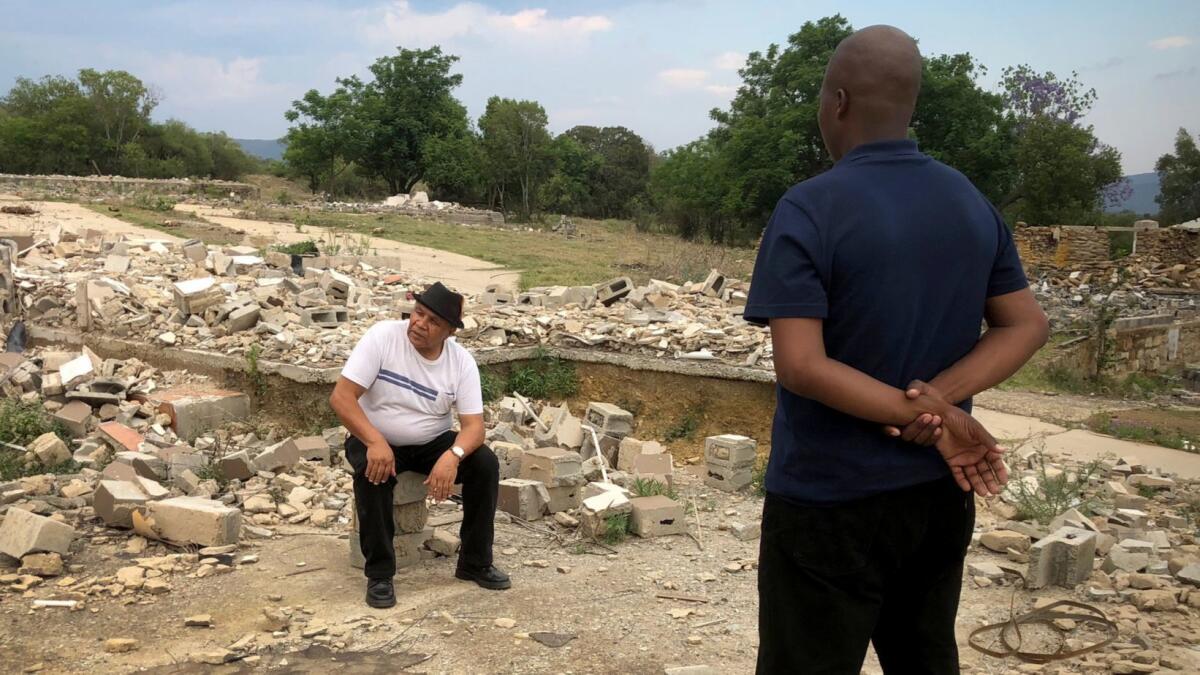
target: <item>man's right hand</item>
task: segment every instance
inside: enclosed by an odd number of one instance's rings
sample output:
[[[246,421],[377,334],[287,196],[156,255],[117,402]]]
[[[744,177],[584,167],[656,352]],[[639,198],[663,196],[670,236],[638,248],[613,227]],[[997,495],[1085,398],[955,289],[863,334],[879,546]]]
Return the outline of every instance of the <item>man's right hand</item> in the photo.
[[[370,482],[377,485],[385,482],[390,478],[396,475],[395,468],[395,456],[390,446],[385,441],[367,446],[367,466],[364,474]]]
[[[1007,470],[1002,458],[1005,449],[999,446],[993,436],[974,418],[956,407],[949,406],[943,415],[943,433],[935,445],[942,457],[950,467],[956,481],[964,491],[974,490],[978,495],[986,497],[999,494],[1008,477]]]

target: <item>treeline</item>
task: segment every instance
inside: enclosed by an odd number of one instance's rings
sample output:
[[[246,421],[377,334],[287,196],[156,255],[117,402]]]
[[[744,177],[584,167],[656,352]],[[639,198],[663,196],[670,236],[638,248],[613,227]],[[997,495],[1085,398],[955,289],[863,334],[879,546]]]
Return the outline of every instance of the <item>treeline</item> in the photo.
[[[285,163],[290,170],[307,181],[310,189],[337,195],[371,193],[372,184],[385,187],[389,193],[410,192],[419,182],[430,188],[437,198],[498,208],[525,220],[546,211],[604,218],[628,216],[645,198],[653,152],[639,136],[626,128],[580,126],[554,137],[549,131],[546,110],[537,102],[492,97],[476,122],[452,93],[463,77],[450,71],[458,59],[436,47],[423,50],[399,49],[397,55],[380,58],[370,67],[371,79],[340,78],[331,94],[309,91],[285,115],[292,124],[286,136]]]
[[[21,77],[0,101],[0,173],[87,175],[101,174],[148,178],[206,177],[233,180],[260,168],[260,161],[244,153],[238,144],[222,133],[200,133],[176,119],[157,124],[149,118],[161,98],[138,78],[124,71],[98,71],[84,68],[75,79],[49,75],[37,81]]]

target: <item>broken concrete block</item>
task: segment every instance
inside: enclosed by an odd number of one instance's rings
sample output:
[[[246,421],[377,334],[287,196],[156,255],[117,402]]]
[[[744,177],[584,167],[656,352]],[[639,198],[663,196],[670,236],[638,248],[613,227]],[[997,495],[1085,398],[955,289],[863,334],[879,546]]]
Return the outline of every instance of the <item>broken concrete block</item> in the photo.
[[[1042,588],[1052,584],[1068,588],[1072,588],[1088,579],[1092,573],[1096,544],[1096,532],[1073,527],[1062,527],[1050,535],[1038,541],[1029,551],[1029,564],[1026,578],[1028,588]]]
[[[203,454],[186,445],[176,445],[158,449],[158,456],[166,466],[166,477],[174,477],[184,470],[201,470],[207,463],[207,459]]]
[[[631,500],[631,514],[630,529],[636,535],[644,538],[686,533],[687,529],[684,506],[664,495],[636,497]]]
[[[582,487],[577,484],[572,485],[565,485],[547,488],[547,493],[549,496],[548,509],[550,513],[557,513],[563,511],[579,508],[582,501]]]
[[[490,443],[490,448],[498,459],[501,479],[514,478],[519,476],[524,450],[520,445],[502,441]]]
[[[517,478],[508,478],[500,481],[497,505],[497,509],[526,521],[538,520],[548,512],[548,506],[550,502],[550,496],[544,484],[537,481]]]
[[[648,454],[644,453],[635,457],[633,461],[632,472],[635,478],[641,477],[655,480],[669,487],[673,484],[673,457],[668,453]]]
[[[605,306],[610,306],[619,300],[628,296],[635,286],[629,277],[619,277],[599,285],[596,289],[596,297],[599,302]]]
[[[706,469],[705,484],[716,489],[732,492],[741,490],[750,485],[753,479],[752,468],[735,469],[717,465],[708,465]]]
[[[633,414],[612,404],[597,402],[590,402],[585,413],[585,421],[600,433],[620,439],[632,433],[633,427]]]
[[[182,315],[202,314],[208,309],[222,304],[226,299],[225,293],[213,277],[203,277],[205,278],[194,279],[177,282],[173,284],[173,292],[176,305]]]
[[[174,482],[177,488],[184,492],[185,495],[194,495],[198,490],[202,480],[190,469],[184,469],[175,475]]]
[[[223,456],[218,463],[221,474],[226,480],[247,480],[255,475],[256,471],[254,463],[249,457],[245,450]]]
[[[65,363],[60,366],[59,371],[63,386],[68,390],[90,379],[94,376],[94,368],[92,360],[86,355],[82,355]]]
[[[245,305],[231,312],[226,319],[226,324],[229,332],[232,333],[251,329],[259,322],[261,311],[257,305]]]
[[[80,438],[87,435],[94,419],[91,406],[81,401],[71,401],[54,413],[53,417],[55,421],[61,424],[73,438]]]
[[[96,515],[101,518],[106,525],[113,527],[133,528],[132,513],[135,509],[144,506],[150,499],[136,483],[127,481],[101,480],[93,495],[93,505]]]
[[[157,481],[166,478],[166,464],[157,456],[141,452],[122,451],[115,454],[114,461],[131,466],[135,471],[137,475]]]
[[[1144,487],[1163,490],[1172,489],[1175,485],[1175,481],[1169,478],[1147,474],[1132,474],[1127,479],[1128,484],[1137,487]]]
[[[193,262],[203,264],[207,257],[208,252],[204,244],[200,240],[192,239],[186,241],[181,244],[181,251],[184,256]]]
[[[295,466],[300,460],[298,447],[290,439],[271,446],[255,457],[254,464],[255,471],[267,471],[274,472]]]
[[[1002,529],[988,532],[981,535],[980,542],[985,548],[998,553],[1006,553],[1010,548],[1022,552],[1028,551],[1031,545],[1031,537],[1027,534]]]
[[[442,556],[451,556],[458,551],[460,544],[459,538],[453,534],[443,529],[435,529],[432,537],[425,542],[426,547]]]
[[[752,469],[756,458],[756,442],[748,437],[731,434],[707,437],[705,443],[705,465],[714,465],[729,468],[747,468]]]
[[[154,393],[153,401],[157,403],[158,411],[170,416],[172,430],[183,440],[193,439],[210,430],[245,419],[249,416],[249,397],[243,393],[196,385],[181,385]]]
[[[603,537],[608,527],[607,521],[610,517],[632,514],[632,501],[623,494],[616,491],[607,491],[601,494],[590,497],[582,502],[580,513],[581,531],[587,536],[598,539]]]
[[[129,270],[130,264],[130,260],[129,256],[110,254],[105,259],[104,271],[107,273],[120,274],[124,274]]]
[[[706,296],[718,298],[721,297],[726,285],[726,278],[717,269],[712,269],[703,283],[702,292]]]
[[[64,564],[60,553],[31,553],[22,558],[18,574],[45,577],[54,577],[62,575],[64,571]]]
[[[557,448],[539,448],[522,453],[520,478],[538,481],[549,487],[557,487],[568,484],[577,484],[582,473],[582,459],[579,453]]]
[[[730,530],[734,537],[740,541],[749,541],[761,537],[761,523],[756,522],[747,524],[736,522],[730,523]]]
[[[330,446],[322,436],[309,436],[290,439],[286,442],[293,446],[288,452],[293,452],[301,459],[319,461],[327,463],[330,461]]]
[[[20,509],[10,507],[0,527],[0,553],[19,559],[31,553],[50,552],[66,555],[75,534],[74,528],[64,523]]]
[[[42,397],[45,399],[63,395],[66,391],[61,379],[61,375],[57,372],[51,372],[43,375],[41,390]]]
[[[139,476],[137,472],[131,464],[124,463],[113,461],[103,468],[101,475],[102,479],[131,482],[135,482]]]
[[[415,472],[407,471],[398,474],[395,478],[396,482],[393,492],[393,505],[402,505],[425,500],[428,494],[427,488],[424,483],[428,476]]]
[[[71,455],[65,443],[54,432],[47,432],[37,437],[28,445],[27,450],[35,455],[43,466],[55,466],[71,459]]]
[[[194,497],[176,497],[166,500],[150,502],[147,507],[149,519],[153,521],[152,527],[161,538],[178,543],[191,543],[207,546],[219,546],[237,543],[240,531],[241,511],[213,500]]]
[[[1118,570],[1132,573],[1144,570],[1150,564],[1150,553],[1143,551],[1130,551],[1120,543],[1111,547],[1101,567],[1103,571],[1110,574]]]
[[[429,515],[429,508],[425,499],[409,503],[397,505],[393,505],[393,516],[396,532],[404,534],[410,534],[423,531],[427,523]]]

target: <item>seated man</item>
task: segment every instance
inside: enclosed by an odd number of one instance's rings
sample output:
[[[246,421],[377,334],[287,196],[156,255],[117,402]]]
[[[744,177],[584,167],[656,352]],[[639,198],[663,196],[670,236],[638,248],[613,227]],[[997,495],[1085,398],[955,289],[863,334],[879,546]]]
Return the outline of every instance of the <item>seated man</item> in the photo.
[[[353,350],[330,397],[331,406],[350,433],[345,445],[346,458],[353,468],[356,511],[367,585],[366,602],[370,607],[387,608],[396,604],[392,581],[396,568],[394,547],[393,494],[397,472],[413,471],[429,475],[425,483],[435,501],[447,499],[454,483],[462,483],[464,515],[460,533],[462,544],[455,576],[495,591],[511,587],[509,577],[492,565],[493,532],[499,480],[498,460],[484,442],[483,402],[478,368],[470,353],[450,338],[461,324],[463,297],[437,282],[416,297],[416,305],[409,321],[381,321],[370,328]],[[457,434],[451,430],[451,406],[456,407],[461,429]]]

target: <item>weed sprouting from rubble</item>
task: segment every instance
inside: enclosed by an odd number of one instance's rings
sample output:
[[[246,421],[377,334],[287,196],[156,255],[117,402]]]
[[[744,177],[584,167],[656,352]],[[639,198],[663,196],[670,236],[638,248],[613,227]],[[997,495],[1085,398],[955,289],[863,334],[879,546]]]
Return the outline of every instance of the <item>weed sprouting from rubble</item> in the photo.
[[[52,420],[39,403],[29,403],[14,399],[0,400],[0,442],[23,446],[27,445],[36,438],[48,432],[52,432],[67,442],[70,438],[63,427]]]
[[[1088,492],[1091,482],[1105,474],[1104,461],[1097,459],[1082,465],[1074,472],[1047,469],[1044,451],[1040,449],[1031,459],[1035,473],[1031,480],[1016,480],[1009,483],[1009,490],[1014,498],[1019,518],[1023,520],[1034,520],[1043,525],[1047,525],[1057,516],[1068,509],[1075,508],[1086,514],[1092,512],[1097,504],[1096,496]]]
[[[656,479],[637,477],[634,481],[630,488],[632,493],[638,497],[657,496],[661,495],[666,496],[673,500],[678,500],[678,496],[673,488]]]
[[[630,524],[630,515],[625,513],[608,516],[604,521],[604,529],[600,534],[600,538],[603,543],[610,545],[616,544],[622,542],[628,535]]]

